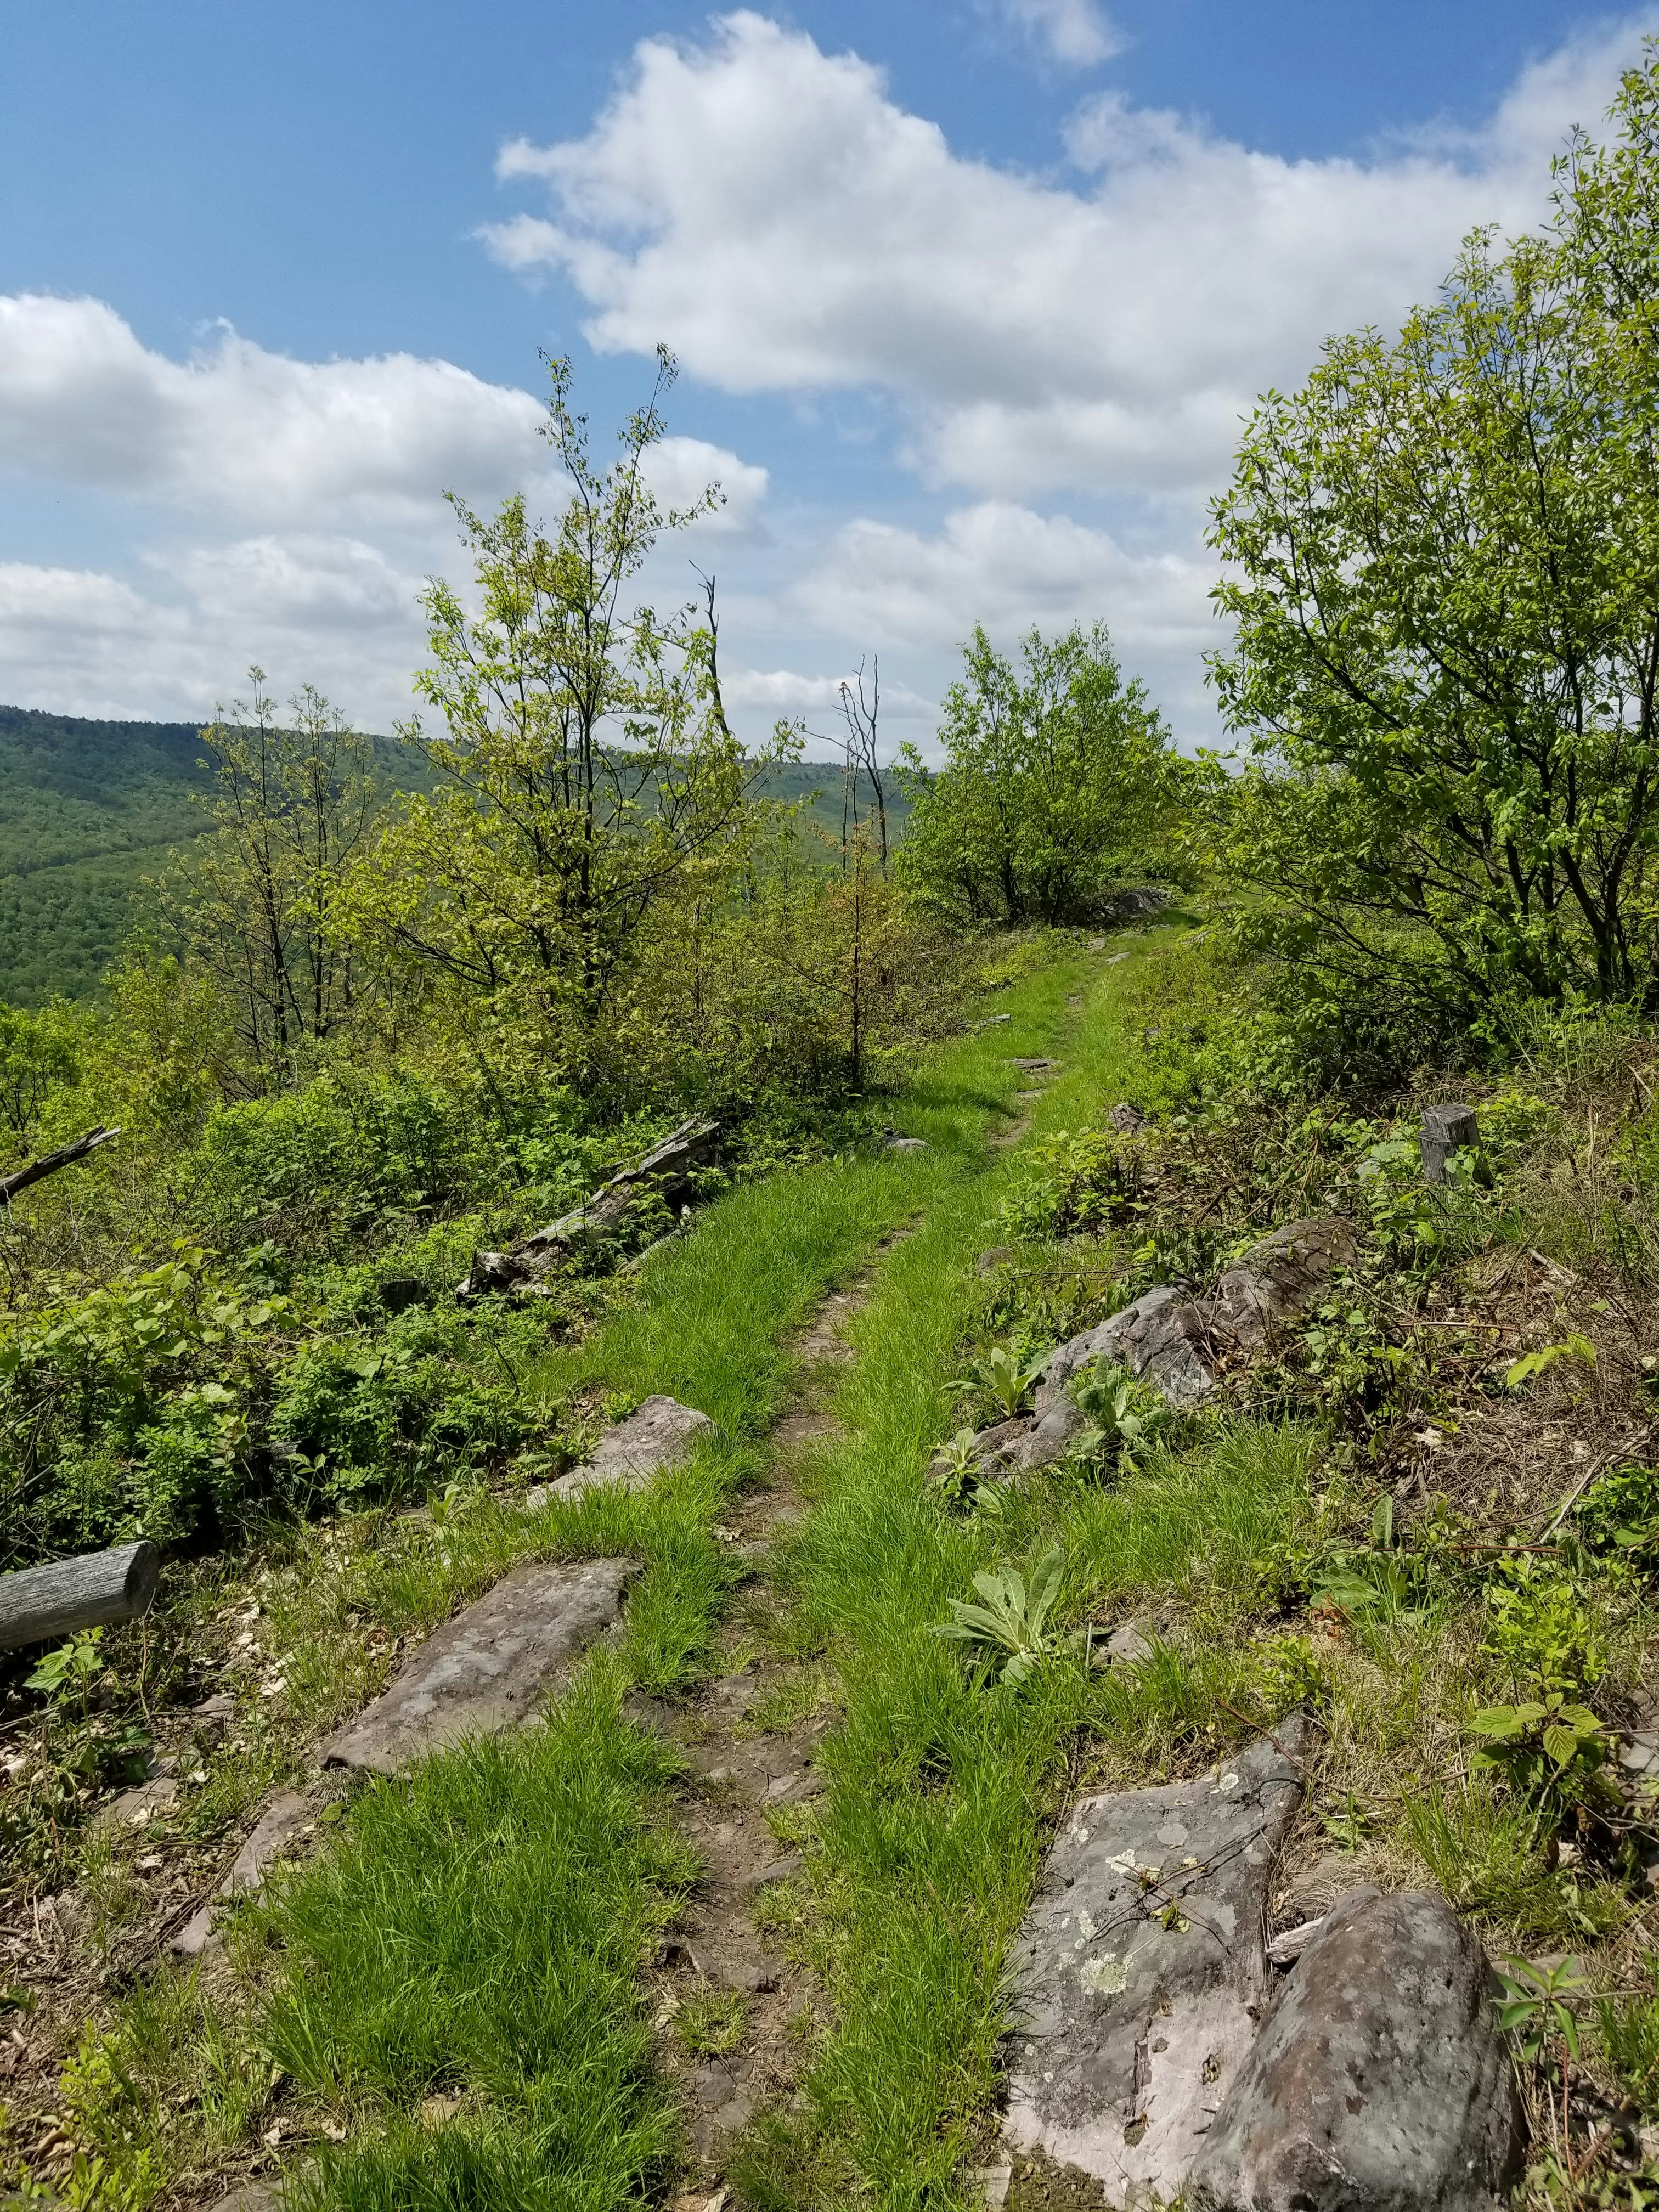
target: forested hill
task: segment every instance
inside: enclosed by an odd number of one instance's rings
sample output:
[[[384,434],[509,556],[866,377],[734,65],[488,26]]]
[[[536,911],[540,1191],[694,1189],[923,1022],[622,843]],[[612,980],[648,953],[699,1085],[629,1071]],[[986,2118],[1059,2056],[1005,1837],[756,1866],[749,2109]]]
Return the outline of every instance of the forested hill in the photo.
[[[0,1001],[33,1006],[58,993],[78,998],[94,991],[133,914],[132,895],[143,878],[163,866],[168,849],[190,841],[202,824],[191,799],[212,787],[197,724],[86,719],[0,705]],[[769,794],[792,802],[825,793],[815,811],[840,821],[836,765],[808,763],[774,771]],[[376,757],[389,790],[423,787],[429,775],[419,756],[395,739],[376,738]],[[889,808],[902,813],[902,803],[893,792]]]

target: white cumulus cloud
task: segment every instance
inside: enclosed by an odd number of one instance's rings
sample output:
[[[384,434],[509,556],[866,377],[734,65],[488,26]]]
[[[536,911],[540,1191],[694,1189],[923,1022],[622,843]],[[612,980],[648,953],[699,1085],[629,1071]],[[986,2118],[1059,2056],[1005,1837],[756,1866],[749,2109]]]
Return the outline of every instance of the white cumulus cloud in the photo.
[[[307,520],[353,507],[370,513],[429,503],[447,487],[493,489],[546,466],[536,432],[544,410],[530,392],[489,384],[449,362],[402,355],[311,362],[270,352],[226,329],[183,363],[145,346],[114,308],[96,300],[25,294],[0,297],[0,465],[69,483],[234,509],[261,520]]]
[[[1641,21],[1572,41],[1528,68],[1481,130],[1398,139],[1363,159],[1293,160],[1230,142],[1186,119],[1106,94],[1076,116],[1067,141],[1078,181],[1036,176],[957,155],[937,125],[895,102],[878,69],[854,53],[827,54],[807,35],[743,9],[718,19],[702,43],[642,40],[627,78],[584,136],[544,146],[518,139],[501,149],[500,176],[544,191],[546,212],[526,210],[485,234],[508,269],[563,271],[589,305],[588,336],[602,349],[644,351],[665,339],[696,375],[736,393],[869,387],[895,397],[909,414],[918,463],[937,478],[1006,497],[1054,486],[1188,493],[1217,482],[1255,392],[1300,377],[1327,332],[1396,317],[1437,283],[1466,229],[1480,221],[1520,226],[1543,212],[1551,154],[1573,121],[1595,124],[1640,42]]]
[[[843,526],[794,593],[798,613],[833,631],[856,637],[887,652],[890,665],[902,651],[935,656],[955,649],[978,621],[1005,649],[1033,625],[1049,633],[1103,618],[1127,673],[1142,675],[1184,732],[1201,734],[1212,717],[1205,706],[1202,656],[1221,641],[1208,599],[1214,570],[1200,548],[1132,551],[1108,532],[1007,501],[985,501],[951,512],[933,533],[860,518]]]

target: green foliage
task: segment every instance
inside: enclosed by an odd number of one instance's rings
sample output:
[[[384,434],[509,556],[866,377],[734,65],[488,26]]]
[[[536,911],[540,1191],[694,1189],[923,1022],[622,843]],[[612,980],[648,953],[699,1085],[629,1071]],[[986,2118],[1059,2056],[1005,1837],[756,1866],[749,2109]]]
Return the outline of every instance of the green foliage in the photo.
[[[1614,1992],[1595,1997],[1595,2014],[1598,2038],[1603,2054],[1626,2096],[1644,2112],[1652,2112],[1659,2088],[1659,1996],[1633,1992]]]
[[[1533,1553],[1508,1553],[1494,1562],[1484,1587],[1489,1621],[1486,1650],[1505,1663],[1516,1680],[1577,1695],[1592,1688],[1607,1669],[1606,1638],[1593,1591],[1570,1566]]]
[[[453,501],[476,568],[477,612],[447,583],[434,580],[425,595],[432,660],[416,688],[444,720],[445,735],[428,738],[416,720],[404,733],[423,750],[440,786],[433,798],[415,797],[356,876],[349,922],[422,988],[458,993],[468,1026],[520,1030],[528,1049],[587,1092],[620,1079],[617,1063],[641,1015],[637,975],[647,945],[698,896],[716,894],[742,854],[750,772],[720,704],[712,589],[706,622],[687,606],[665,620],[631,600],[632,586],[662,530],[679,528],[721,501],[714,485],[684,513],[662,508],[649,489],[645,460],[665,429],[659,405],[676,372],[665,350],[650,402],[622,428],[617,459],[604,467],[591,458],[585,419],[573,409],[569,363],[552,360],[546,435],[560,462],[569,497],[549,538],[532,526],[521,496],[488,520]]]
[[[26,1686],[43,1692],[54,1702],[78,1698],[83,1707],[91,1686],[103,1669],[102,1629],[94,1626],[76,1634],[43,1656],[25,1680]]]
[[[1212,541],[1230,568],[1215,596],[1237,624],[1237,650],[1215,664],[1224,712],[1256,756],[1224,806],[1222,842],[1231,869],[1273,896],[1251,919],[1305,988],[1424,1009],[1430,1023],[1479,1011],[1500,1031],[1510,998],[1654,1000],[1659,947],[1650,867],[1659,805],[1655,696],[1647,678],[1656,620],[1648,548],[1659,510],[1659,485],[1646,433],[1656,397],[1651,178],[1659,142],[1659,58],[1625,77],[1610,148],[1576,141],[1561,171],[1551,227],[1498,252],[1489,233],[1474,234],[1437,303],[1410,315],[1396,341],[1376,331],[1334,341],[1299,393],[1265,398],[1246,431],[1231,490],[1215,507]]]
[[[1097,1461],[1115,1470],[1133,1470],[1164,1433],[1174,1415],[1157,1389],[1106,1363],[1097,1363],[1071,1384],[1071,1393],[1091,1425],[1076,1440],[1073,1449],[1076,1457]]]
[[[1499,2009],[1500,2025],[1516,2036],[1522,2063],[1531,2063],[1543,2053],[1552,2038],[1558,2038],[1574,2061],[1581,2057],[1577,2014],[1569,2000],[1584,1989],[1585,1980],[1578,1958],[1569,1956],[1549,1966],[1536,1966],[1523,1959],[1510,1958],[1499,1977],[1504,1993]]]
[[[1589,1709],[1559,1690],[1546,1690],[1539,1698],[1479,1710],[1468,1725],[1484,1741],[1470,1758],[1471,1772],[1493,1771],[1502,1774],[1516,1796],[1535,1810],[1539,1834],[1560,1825],[1572,1808],[1583,1803],[1616,1803],[1619,1793],[1603,1771],[1612,1747],[1609,1731]]]
[[[966,1373],[951,1383],[951,1389],[959,1394],[969,1394],[1003,1419],[1012,1419],[1024,1410],[1028,1396],[1042,1373],[1044,1361],[1028,1363],[1008,1346],[996,1346],[973,1358]]]
[[[1140,1166],[1134,1152],[1099,1130],[1061,1130],[1045,1133],[1021,1152],[1018,1182],[1004,1203],[1001,1219],[1011,1235],[1023,1238],[1058,1237],[1074,1231],[1096,1231],[1132,1211],[1142,1188]]]
[[[975,1485],[980,1472],[975,1447],[976,1431],[964,1425],[939,1447],[937,1456],[942,1462],[930,1478],[934,1486],[951,1503],[959,1503]]]
[[[21,1152],[30,1148],[53,1094],[70,1087],[79,1079],[82,1045],[88,1027],[85,1019],[60,1001],[52,1001],[34,1013],[0,1003],[0,1141]]]
[[[201,733],[216,771],[216,795],[206,809],[212,827],[187,867],[169,872],[155,887],[158,909],[193,967],[211,979],[234,1060],[225,1070],[258,1091],[278,1088],[294,1079],[301,1054],[326,1039],[349,1010],[362,981],[354,946],[333,925],[343,875],[369,833],[377,807],[371,741],[352,732],[321,695],[307,685],[294,700],[289,720],[281,720],[257,667],[250,671],[253,696]]]
[[[1519,1357],[1506,1370],[1504,1378],[1505,1388],[1516,1391],[1565,1357],[1594,1367],[1596,1358],[1594,1345],[1580,1332],[1573,1331],[1564,1341],[1539,1347]]]
[[[902,749],[901,777],[914,812],[898,864],[899,878],[919,902],[959,922],[1058,925],[1090,919],[1128,874],[1170,871],[1188,790],[1196,772],[1173,752],[1168,732],[1139,680],[1125,682],[1103,625],[1048,640],[1034,629],[1021,643],[1021,668],[996,651],[980,626],[963,649],[964,673],[946,695],[939,732],[947,759],[941,771],[927,770],[913,746]]]
[[[934,1626],[934,1634],[1004,1654],[1000,1680],[1017,1688],[1040,1663],[1058,1655],[1063,1639],[1048,1627],[1048,1620],[1060,1593],[1065,1570],[1064,1554],[1057,1545],[1046,1552],[1031,1570],[1029,1583],[1013,1566],[976,1572],[973,1581],[981,1602],[949,1600],[952,1620]]]

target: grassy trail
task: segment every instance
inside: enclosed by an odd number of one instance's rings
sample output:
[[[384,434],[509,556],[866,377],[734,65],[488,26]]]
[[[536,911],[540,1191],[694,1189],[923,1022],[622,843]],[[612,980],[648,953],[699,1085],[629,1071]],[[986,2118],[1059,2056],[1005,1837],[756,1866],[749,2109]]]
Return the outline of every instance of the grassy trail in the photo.
[[[708,1676],[742,1570],[713,1532],[765,1474],[765,1437],[800,1377],[797,1333],[830,1290],[857,1274],[895,1226],[919,1217],[924,1225],[884,1263],[932,1313],[939,1300],[916,1285],[916,1252],[957,1250],[982,1217],[992,1133],[1006,1124],[1021,1079],[1011,1057],[1054,1049],[1070,1024],[1066,1001],[1091,963],[1061,957],[1019,978],[997,1003],[1012,1018],[933,1054],[894,1109],[894,1120],[931,1149],[829,1163],[744,1188],[708,1209],[693,1235],[653,1261],[639,1302],[577,1351],[550,1357],[537,1382],[551,1395],[590,1383],[637,1397],[664,1390],[715,1417],[720,1439],[645,1492],[553,1504],[531,1527],[501,1514],[411,1545],[397,1574],[410,1619],[440,1617],[456,1589],[482,1584],[526,1548],[558,1555],[629,1553],[644,1561],[619,1641],[594,1652],[546,1729],[432,1758],[400,1784],[370,1787],[354,1804],[337,1847],[283,1881],[245,1917],[249,1942],[274,1943],[281,1964],[260,1997],[258,2033],[320,2132],[347,2136],[297,2170],[293,2199],[301,2208],[450,2206],[594,2212],[657,2193],[674,2165],[677,2115],[653,2053],[638,1967],[697,1872],[676,1829],[677,1763],[672,1752],[633,1723],[623,1702],[641,1691],[684,1699]],[[921,1436],[935,1384],[915,1401]],[[933,1224],[956,1224],[941,1247]]]

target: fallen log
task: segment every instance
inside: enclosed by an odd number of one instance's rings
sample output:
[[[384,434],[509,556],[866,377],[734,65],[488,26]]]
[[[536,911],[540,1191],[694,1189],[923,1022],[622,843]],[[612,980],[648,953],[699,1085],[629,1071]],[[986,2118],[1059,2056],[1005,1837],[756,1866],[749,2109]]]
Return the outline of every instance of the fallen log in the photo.
[[[30,1163],[9,1176],[0,1177],[0,1201],[9,1202],[12,1197],[63,1168],[82,1158],[104,1144],[112,1140],[121,1133],[118,1127],[106,1128],[100,1126],[81,1138]]]
[[[159,1553],[155,1544],[142,1538],[126,1546],[0,1575],[0,1650],[55,1639],[89,1627],[136,1620],[149,1610],[159,1580]]]
[[[617,1236],[636,1207],[653,1192],[672,1208],[690,1196],[696,1171],[712,1164],[719,1150],[720,1126],[714,1120],[689,1119],[611,1179],[574,1212],[513,1244],[506,1253],[478,1252],[460,1295],[469,1297],[521,1288],[533,1282],[554,1261],[576,1249]]]

